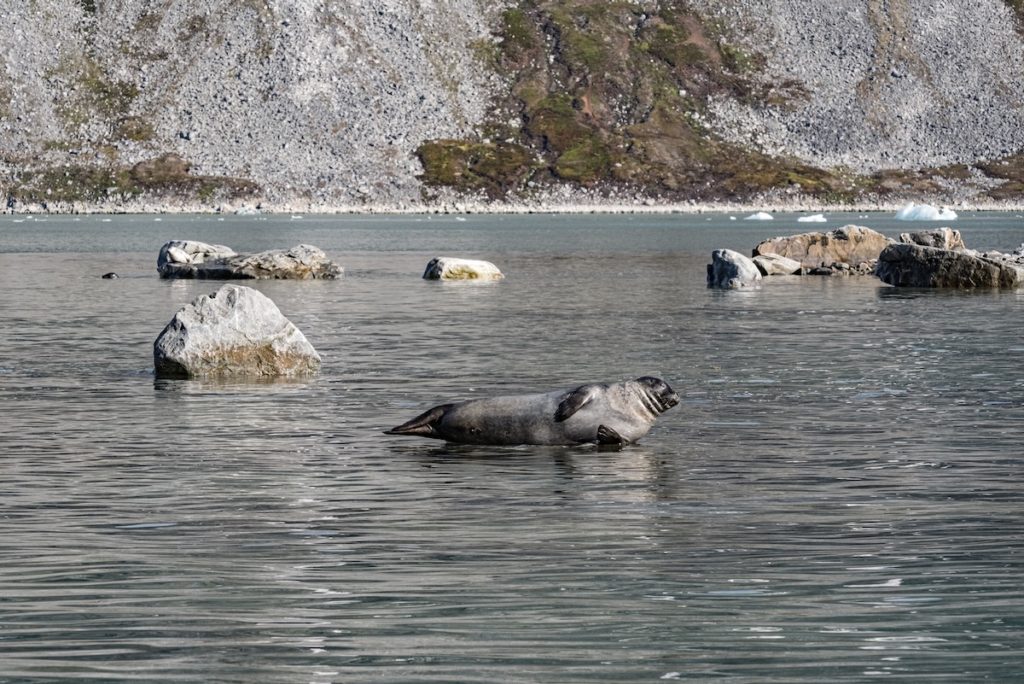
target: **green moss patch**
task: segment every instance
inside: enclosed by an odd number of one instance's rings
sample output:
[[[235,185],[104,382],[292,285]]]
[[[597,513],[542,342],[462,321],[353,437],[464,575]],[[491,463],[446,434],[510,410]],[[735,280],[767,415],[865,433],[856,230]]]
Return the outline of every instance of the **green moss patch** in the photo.
[[[244,179],[209,176],[194,176],[189,173],[189,164],[178,156],[171,154],[137,164],[131,168],[82,165],[52,167],[22,172],[17,183],[8,189],[8,196],[22,203],[89,202],[115,201],[142,197],[209,200],[251,198],[259,193],[258,185]]]
[[[942,196],[951,183],[971,183],[973,171],[962,165],[914,171],[891,170],[858,177],[841,169],[822,169],[796,159],[767,155],[726,142],[713,133],[708,103],[714,97],[727,97],[758,107],[795,107],[807,94],[796,81],[763,85],[758,78],[766,63],[766,56],[731,43],[713,17],[702,15],[697,4],[678,0],[642,5],[624,0],[524,0],[504,12],[495,51],[489,48],[480,59],[511,79],[507,93],[492,104],[493,114],[476,139],[428,141],[419,150],[425,184],[508,198],[528,196],[534,187],[556,184],[576,185],[597,193],[638,192],[670,201],[747,201],[767,195],[813,198],[833,204],[851,203],[862,196],[899,197]],[[1020,192],[1024,184],[1024,164],[1017,158],[982,167],[986,175],[1006,181],[991,194],[1000,198]],[[1007,0],[1019,15],[1024,16],[1024,0]],[[487,139],[512,141],[496,145]]]
[[[679,198],[743,194],[783,186],[833,191],[833,187],[805,168],[787,161],[775,162],[717,141],[700,122],[708,96],[718,93],[756,97],[746,78],[763,64],[763,59],[729,46],[686,2],[665,2],[654,11],[623,0],[526,0],[503,14],[497,54],[486,58],[513,79],[507,96],[495,104],[495,119],[484,127],[490,136],[514,141],[502,144],[486,143],[478,139],[429,141],[419,148],[426,185],[451,187],[501,197],[527,193],[527,179],[541,183],[569,183],[601,191],[624,186]],[[706,177],[723,178],[723,187],[709,188]],[[508,126],[508,112],[515,112],[522,127]]]
[[[1020,202],[1024,196],[1024,152],[995,160],[975,165],[989,177],[1005,182],[987,192],[990,197],[998,201],[1011,201]]]
[[[417,153],[424,168],[423,180],[429,185],[457,187],[466,190],[482,190],[491,198],[504,197],[521,188],[525,183],[534,166],[531,151],[515,143],[469,142],[454,140],[437,140],[425,143],[418,148]]]

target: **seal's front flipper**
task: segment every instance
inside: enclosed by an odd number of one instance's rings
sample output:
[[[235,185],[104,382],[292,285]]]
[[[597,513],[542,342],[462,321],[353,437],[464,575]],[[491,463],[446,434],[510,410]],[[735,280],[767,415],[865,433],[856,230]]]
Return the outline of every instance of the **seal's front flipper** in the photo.
[[[384,434],[432,437],[439,437],[437,425],[446,412],[454,405],[446,404],[432,408],[407,422],[384,432]]]
[[[595,387],[594,385],[583,385],[569,392],[565,395],[557,408],[554,417],[555,422],[564,422],[578,411],[588,402],[593,398]]]
[[[617,431],[602,424],[597,428],[597,444],[604,446],[621,446],[627,442]]]

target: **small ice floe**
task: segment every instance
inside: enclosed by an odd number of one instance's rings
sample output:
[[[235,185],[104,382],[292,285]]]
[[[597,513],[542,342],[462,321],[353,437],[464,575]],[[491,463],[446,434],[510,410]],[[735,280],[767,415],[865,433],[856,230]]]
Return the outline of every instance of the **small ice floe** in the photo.
[[[735,216],[729,216],[729,220],[733,221],[737,220],[737,217]]]
[[[818,214],[808,215],[797,218],[797,222],[808,223],[822,223],[827,222],[827,218],[822,214]]]
[[[951,221],[957,219],[957,214],[953,211],[945,207],[940,209],[928,204],[918,205],[914,203],[910,203],[895,213],[896,220],[915,221]]]
[[[291,215],[290,218],[292,220],[300,220],[304,218],[304,216],[302,215]]]
[[[766,221],[773,220],[774,217],[770,214],[766,212],[760,211],[762,212],[757,212],[746,217],[744,220],[759,221]]]
[[[457,221],[463,222],[467,221],[467,218],[462,216],[456,216],[453,218]]]

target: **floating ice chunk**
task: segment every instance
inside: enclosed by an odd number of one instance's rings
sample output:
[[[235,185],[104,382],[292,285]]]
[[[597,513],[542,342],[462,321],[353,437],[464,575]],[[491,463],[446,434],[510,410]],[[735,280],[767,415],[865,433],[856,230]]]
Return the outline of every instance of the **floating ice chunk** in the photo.
[[[918,205],[913,203],[909,203],[897,212],[895,216],[896,220],[919,221],[951,221],[957,219],[957,214],[953,211],[944,207],[939,209],[931,205],[926,204]]]
[[[770,214],[762,211],[763,212],[757,212],[746,217],[744,220],[764,221],[773,220],[774,217]]]
[[[813,214],[815,215],[802,216],[797,219],[797,222],[812,223],[822,223],[827,222],[827,218],[822,214]]]

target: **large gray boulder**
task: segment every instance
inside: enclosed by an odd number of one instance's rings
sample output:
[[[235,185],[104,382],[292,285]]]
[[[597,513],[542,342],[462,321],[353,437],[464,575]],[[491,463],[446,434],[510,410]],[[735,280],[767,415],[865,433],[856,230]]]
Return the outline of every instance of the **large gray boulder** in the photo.
[[[215,293],[201,296],[179,311],[159,335],[154,344],[154,359],[156,374],[158,378],[175,378],[241,376],[292,376],[316,373],[321,367],[321,358],[305,337],[280,311],[270,299],[258,291],[244,286],[225,285]]]
[[[913,244],[951,250],[965,250],[966,246],[959,231],[948,227],[942,227],[933,229],[900,234],[900,243]]]
[[[737,289],[759,286],[762,276],[760,271],[752,260],[739,252],[727,249],[721,249],[712,251],[712,263],[707,266],[707,284],[708,288]]]
[[[164,278],[230,279],[332,279],[340,277],[344,270],[328,258],[322,250],[311,245],[301,244],[286,250],[272,250],[249,255],[238,254],[229,248],[221,245],[208,245],[199,241],[169,241],[162,247],[158,256],[158,273]]]
[[[983,255],[969,250],[951,250],[910,243],[891,244],[880,254],[875,273],[884,282],[894,286],[911,287],[975,289],[1017,288],[1024,284],[1024,265],[1014,257],[992,253]]]
[[[892,241],[880,233],[869,228],[852,225],[848,225],[828,232],[815,232],[772,238],[759,243],[753,250],[753,256],[775,254],[799,261],[803,267],[810,269],[821,267],[830,268],[836,264],[845,263],[855,268],[862,264],[872,263]]]

